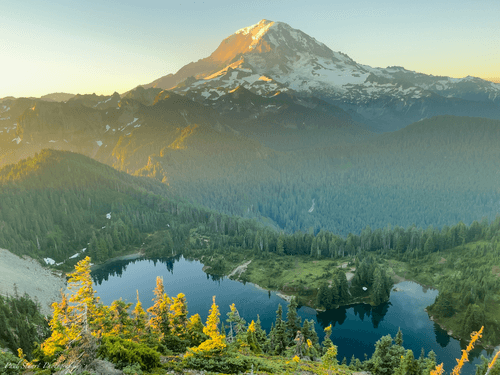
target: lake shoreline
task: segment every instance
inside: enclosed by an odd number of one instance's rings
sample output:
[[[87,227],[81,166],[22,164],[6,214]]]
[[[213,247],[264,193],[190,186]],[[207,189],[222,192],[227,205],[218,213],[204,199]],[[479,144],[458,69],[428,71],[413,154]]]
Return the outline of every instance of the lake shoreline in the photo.
[[[186,295],[190,314],[200,313],[203,322],[207,317],[212,301],[211,296],[216,295],[222,320],[230,310],[229,306],[234,303],[242,317],[248,322],[259,316],[263,328],[268,332],[276,320],[276,312],[280,303],[282,307],[283,315],[287,315],[288,303],[284,303],[282,298],[251,282],[244,283],[244,273],[240,281],[223,277],[207,277],[207,273],[202,271],[203,264],[199,261],[194,261],[193,257],[164,258],[156,263],[145,260],[125,262],[121,261],[109,265],[109,276],[104,276],[102,284],[96,285],[97,295],[107,304],[120,297],[127,301],[134,302],[138,289],[145,308],[151,305],[150,299],[153,295],[151,283],[152,275],[159,275],[164,277],[166,292],[170,295],[175,295],[181,292]],[[395,286],[401,290],[390,294],[390,303],[375,308],[361,305],[331,310],[321,313],[304,306],[296,310],[302,321],[313,320],[320,341],[324,337],[323,328],[331,324],[334,329],[334,343],[339,346],[339,358],[363,357],[363,353],[372,354],[377,340],[381,337],[390,334],[393,338],[399,327],[405,335],[405,346],[418,354],[423,346],[426,352],[434,350],[446,368],[452,368],[456,363],[455,359],[460,353],[460,345],[455,338],[450,337],[430,320],[424,308],[434,301],[437,291],[424,293],[421,286],[413,282],[405,282]],[[479,360],[478,353],[471,354],[471,364],[463,369],[463,373],[474,373],[471,369]],[[229,272],[237,266],[230,265]],[[249,257],[238,264],[248,262]],[[415,307],[418,302],[417,312]]]
[[[280,298],[284,300],[289,303],[294,297],[298,299],[298,295],[291,295],[282,290],[268,289],[252,281],[244,281],[237,277],[231,277],[237,273],[239,277],[240,275],[246,271],[246,267],[253,261],[251,260],[238,266],[231,271],[229,275],[220,275],[232,280],[237,281],[241,283],[248,283],[263,291],[273,292]],[[372,307],[377,307],[372,304],[364,302],[360,300],[356,300],[344,305],[339,305],[334,309],[338,309],[344,307],[348,308],[352,306],[359,305],[368,305]],[[303,306],[308,307],[313,309],[317,312],[323,312],[328,310],[318,308],[308,305],[300,305]],[[209,274],[210,266],[204,265],[202,271]],[[192,259],[202,262],[202,259],[194,258]],[[383,303],[388,302],[388,300],[381,302]],[[405,281],[412,281],[410,280],[402,280]],[[236,272],[236,270],[240,271],[242,272]],[[241,271],[242,266],[243,268]]]
[[[427,314],[430,320],[437,324],[440,328],[446,331],[447,335],[457,340],[462,341],[470,342],[470,338],[465,338],[455,333],[451,329],[447,328],[445,324],[437,319],[434,315],[431,315],[425,307],[424,310]],[[408,281],[413,282],[425,288],[439,291],[437,287],[431,285],[427,285],[420,282],[416,280],[408,279],[402,276],[400,276],[395,273],[394,272],[393,279],[398,278],[398,284],[401,282]],[[499,346],[488,345],[482,344],[480,340],[478,340],[478,345],[484,349],[494,349]]]
[[[97,270],[102,267],[107,265],[115,261],[124,260],[131,260],[143,258],[146,256],[141,251],[137,252],[135,252],[111,258],[108,259],[101,263],[91,265],[91,271]]]

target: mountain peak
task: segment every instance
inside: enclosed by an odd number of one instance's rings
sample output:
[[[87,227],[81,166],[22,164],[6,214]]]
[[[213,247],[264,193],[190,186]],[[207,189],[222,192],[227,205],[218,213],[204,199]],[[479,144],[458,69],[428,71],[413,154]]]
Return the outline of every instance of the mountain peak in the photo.
[[[265,33],[269,28],[273,26],[275,22],[264,19],[262,19],[259,23],[240,29],[234,33],[236,34],[240,34],[244,35],[251,34],[254,39],[257,39],[256,34],[261,33]]]

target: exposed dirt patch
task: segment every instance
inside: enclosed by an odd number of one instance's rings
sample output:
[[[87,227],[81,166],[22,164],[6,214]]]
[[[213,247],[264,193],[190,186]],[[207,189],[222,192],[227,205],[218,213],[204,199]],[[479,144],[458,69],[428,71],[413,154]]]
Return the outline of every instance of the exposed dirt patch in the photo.
[[[493,266],[492,269],[492,274],[497,275],[495,276],[500,277],[500,267],[498,266]]]
[[[349,282],[353,279],[355,274],[350,272],[346,272],[346,277],[348,282]]]
[[[241,275],[241,273],[245,272],[247,268],[247,267],[251,262],[251,260],[235,268],[228,276],[228,278],[238,273],[238,275]]]
[[[404,281],[408,281],[405,278],[394,273],[392,276],[393,280],[393,282],[396,284]]]

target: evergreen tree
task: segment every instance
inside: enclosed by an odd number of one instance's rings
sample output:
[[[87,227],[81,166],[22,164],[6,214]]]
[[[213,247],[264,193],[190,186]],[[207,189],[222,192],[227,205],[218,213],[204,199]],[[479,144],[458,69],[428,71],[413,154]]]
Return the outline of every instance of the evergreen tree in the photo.
[[[156,287],[154,290],[155,297],[151,300],[155,303],[147,310],[151,315],[148,324],[149,330],[161,340],[167,335],[171,334],[171,322],[170,305],[173,303],[164,290],[163,279],[158,276],[156,280]]]
[[[335,283],[337,287],[338,293],[338,303],[341,304],[347,303],[349,299],[349,289],[347,279],[345,273],[341,272],[338,272],[335,278]]]
[[[276,320],[273,339],[274,339],[274,351],[276,355],[281,355],[285,350],[289,342],[285,323],[282,318],[282,307],[280,303],[276,312]]]
[[[401,330],[399,326],[399,328],[394,340],[394,341],[396,345],[402,346],[403,344],[403,335]]]
[[[467,307],[466,313],[463,319],[462,327],[462,331],[464,335],[471,333],[469,332],[478,331],[484,324],[485,320],[485,316],[483,308],[476,304],[472,304]]]
[[[171,317],[172,333],[177,336],[181,338],[187,338],[187,326],[188,320],[187,315],[188,313],[186,297],[183,293],[178,293],[177,297],[173,297],[171,306],[170,307],[171,313]]]
[[[399,366],[395,369],[394,375],[420,375],[420,372],[421,373],[419,368],[418,363],[414,358],[414,356],[412,350],[407,350],[405,355],[401,358]]]
[[[133,331],[133,323],[129,316],[128,311],[132,304],[130,303],[126,303],[120,299],[112,302],[112,303],[109,309],[109,321],[110,329],[107,329],[106,336],[120,336],[128,339],[132,337]]]
[[[427,357],[424,362],[424,368],[423,373],[426,374],[428,373],[436,367],[436,356],[435,352],[431,350],[428,354]]]
[[[187,324],[187,328],[188,336],[192,346],[198,346],[209,337],[204,333],[204,327],[199,314],[195,314],[190,317]]]
[[[262,353],[262,350],[257,339],[256,334],[256,325],[254,321],[252,320],[250,324],[246,333],[246,341],[253,353],[259,354]]]
[[[375,351],[370,359],[367,364],[369,370],[375,375],[387,375],[392,374],[395,368],[399,365],[400,361],[400,357],[396,357],[392,354],[390,350],[392,345],[392,338],[390,335],[386,335],[377,341],[375,345]]]
[[[232,333],[233,331],[235,336],[238,346],[245,340],[247,327],[246,326],[246,321],[240,316],[238,311],[234,303],[230,305],[230,312],[227,313],[228,318],[226,321],[230,324],[226,327],[229,328]]]
[[[255,323],[255,333],[258,344],[262,347],[265,343],[267,339],[267,336],[265,330],[262,329],[261,324],[260,317],[258,313],[257,315],[257,320]]]
[[[133,322],[133,338],[136,342],[140,341],[142,336],[145,334],[145,330],[147,321],[147,314],[144,310],[140,301],[139,296],[138,289],[137,292],[137,302],[133,311],[132,310]]]
[[[330,338],[332,331],[332,326],[331,324],[327,327],[325,327],[324,332],[324,339],[322,344],[323,348],[323,353],[324,355],[327,351],[329,347],[333,345],[333,343]]]
[[[301,327],[301,319],[299,315],[298,317],[297,310],[298,305],[296,297],[293,297],[288,307],[286,327],[287,332],[289,339],[290,344],[292,344],[294,339],[297,332]]]
[[[220,313],[218,307],[215,302],[215,296],[213,296],[213,303],[204,328],[203,326],[203,332],[208,338],[197,347],[188,349],[188,353],[186,353],[185,358],[196,355],[206,356],[210,356],[215,354],[220,355],[225,351],[227,346],[226,341],[226,337],[219,330],[218,326],[220,322]]]

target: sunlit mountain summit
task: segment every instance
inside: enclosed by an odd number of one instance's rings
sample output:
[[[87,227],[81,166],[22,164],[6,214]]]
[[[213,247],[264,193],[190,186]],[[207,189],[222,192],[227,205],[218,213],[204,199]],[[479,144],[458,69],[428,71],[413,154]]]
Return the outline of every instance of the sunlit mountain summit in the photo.
[[[490,82],[474,77],[456,78],[428,75],[412,71],[396,66],[376,68],[358,63],[342,52],[336,52],[309,35],[285,23],[262,20],[257,24],[243,28],[226,38],[210,56],[186,65],[177,72],[160,78],[144,86],[170,89],[209,105],[240,85],[258,95],[271,96],[279,92],[291,91],[304,96],[316,96],[347,111],[355,120],[367,124],[376,132],[397,130],[415,121],[437,115],[452,115],[486,117],[500,119],[500,84]]]

